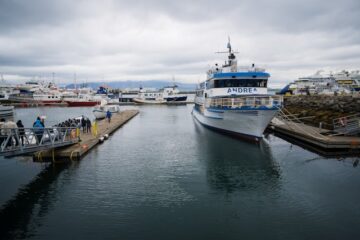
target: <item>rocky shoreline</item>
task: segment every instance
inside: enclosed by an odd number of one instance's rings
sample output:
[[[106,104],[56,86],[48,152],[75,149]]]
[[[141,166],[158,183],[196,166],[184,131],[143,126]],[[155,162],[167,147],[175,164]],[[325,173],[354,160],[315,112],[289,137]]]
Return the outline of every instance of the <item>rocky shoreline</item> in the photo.
[[[332,129],[332,124],[333,119],[355,114],[360,112],[360,95],[342,95],[338,96],[322,95],[300,95],[294,96],[284,97],[284,106],[290,113],[295,114],[300,118],[303,118],[302,121],[310,125],[318,127],[321,124],[323,128]]]

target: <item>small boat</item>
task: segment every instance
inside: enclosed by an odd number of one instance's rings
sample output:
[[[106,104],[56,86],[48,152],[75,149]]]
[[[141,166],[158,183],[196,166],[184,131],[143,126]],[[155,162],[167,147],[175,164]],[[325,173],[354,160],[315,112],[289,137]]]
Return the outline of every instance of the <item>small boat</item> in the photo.
[[[13,116],[14,112],[14,106],[8,106],[0,105],[0,118],[5,117]]]
[[[120,107],[117,105],[98,105],[100,106],[96,106],[93,110],[93,113],[96,119],[102,119],[106,117],[107,110],[108,112],[109,110],[112,114],[120,112]]]

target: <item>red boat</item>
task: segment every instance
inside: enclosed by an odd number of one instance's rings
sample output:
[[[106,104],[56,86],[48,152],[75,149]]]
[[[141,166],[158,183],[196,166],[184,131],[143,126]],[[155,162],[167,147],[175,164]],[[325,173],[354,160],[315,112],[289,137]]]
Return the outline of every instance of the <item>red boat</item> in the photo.
[[[67,103],[69,107],[79,107],[86,106],[91,107],[97,105],[101,103],[101,99],[96,99],[90,95],[80,95],[76,96],[72,96],[64,97],[63,101]]]
[[[90,107],[95,106],[101,103],[98,101],[65,101],[68,105],[70,107],[75,107],[88,106]]]

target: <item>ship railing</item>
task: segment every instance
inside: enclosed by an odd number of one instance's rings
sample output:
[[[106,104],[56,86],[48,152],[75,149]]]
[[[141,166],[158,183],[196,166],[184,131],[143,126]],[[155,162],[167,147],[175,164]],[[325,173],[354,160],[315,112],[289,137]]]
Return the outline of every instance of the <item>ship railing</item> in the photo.
[[[0,135],[0,155],[5,156],[12,156],[35,152],[41,150],[52,149],[58,147],[70,145],[79,142],[79,135],[80,131],[75,127],[50,127],[48,128],[1,128]]]
[[[246,66],[237,66],[237,70],[239,71],[252,72],[265,72],[265,68]]]
[[[250,107],[254,108],[263,107],[271,108],[276,107],[281,107],[282,105],[283,100],[283,96],[275,95],[271,96],[242,96],[234,98],[210,98],[206,99],[206,107],[219,108],[231,108],[233,109],[245,107]]]

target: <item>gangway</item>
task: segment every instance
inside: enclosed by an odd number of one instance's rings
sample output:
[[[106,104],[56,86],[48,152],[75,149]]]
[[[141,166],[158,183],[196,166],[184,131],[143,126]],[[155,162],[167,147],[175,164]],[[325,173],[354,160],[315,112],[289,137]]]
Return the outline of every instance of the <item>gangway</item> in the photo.
[[[322,133],[321,129],[315,128],[307,125],[303,122],[301,120],[305,118],[300,118],[295,114],[290,113],[286,108],[279,108],[279,111],[276,117],[272,120],[272,124],[275,125],[284,125],[291,131],[300,133],[304,135],[310,136],[315,139],[321,139],[323,140],[328,138],[328,136],[322,134]]]
[[[0,156],[10,157],[29,154],[44,150],[49,150],[61,147],[72,145],[79,142],[79,130],[75,127],[51,127],[49,128],[2,128],[0,132]]]

